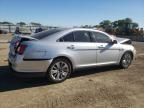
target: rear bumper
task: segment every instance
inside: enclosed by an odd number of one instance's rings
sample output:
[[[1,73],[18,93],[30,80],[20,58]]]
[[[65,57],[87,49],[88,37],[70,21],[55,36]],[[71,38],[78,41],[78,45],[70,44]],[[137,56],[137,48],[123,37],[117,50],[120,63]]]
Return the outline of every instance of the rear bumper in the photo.
[[[133,52],[133,60],[135,61],[137,59],[136,54],[136,49],[134,49]]]
[[[34,76],[44,76],[46,74],[47,70],[50,65],[52,61],[53,60],[43,59],[39,59],[39,60],[37,59],[33,60],[35,59],[31,60],[33,59],[28,59],[24,60],[18,57],[14,58],[10,58],[9,56],[9,66],[13,73],[14,73],[19,76],[31,76],[29,77]]]
[[[23,78],[31,78],[44,77],[46,76],[46,72],[18,72],[13,69],[11,63],[9,63],[9,68],[11,73],[15,76]]]

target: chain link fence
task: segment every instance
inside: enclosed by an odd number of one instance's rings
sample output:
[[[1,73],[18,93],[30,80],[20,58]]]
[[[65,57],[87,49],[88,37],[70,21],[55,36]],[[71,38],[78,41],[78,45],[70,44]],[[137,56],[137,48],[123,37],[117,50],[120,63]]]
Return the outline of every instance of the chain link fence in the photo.
[[[46,30],[56,28],[56,27],[40,26],[27,26],[29,25],[22,26],[12,25],[8,25],[0,24],[0,31],[4,33],[14,33],[17,27],[19,27],[20,31],[22,31],[24,33],[31,33],[35,32],[36,29],[41,27],[42,28]]]

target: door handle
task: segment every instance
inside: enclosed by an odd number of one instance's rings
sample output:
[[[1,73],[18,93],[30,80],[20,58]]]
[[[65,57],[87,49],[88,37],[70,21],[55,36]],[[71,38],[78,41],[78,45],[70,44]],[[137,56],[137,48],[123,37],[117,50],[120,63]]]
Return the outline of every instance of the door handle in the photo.
[[[98,46],[98,48],[104,48],[104,46]]]
[[[72,45],[70,46],[66,47],[69,49],[75,49],[74,45]]]

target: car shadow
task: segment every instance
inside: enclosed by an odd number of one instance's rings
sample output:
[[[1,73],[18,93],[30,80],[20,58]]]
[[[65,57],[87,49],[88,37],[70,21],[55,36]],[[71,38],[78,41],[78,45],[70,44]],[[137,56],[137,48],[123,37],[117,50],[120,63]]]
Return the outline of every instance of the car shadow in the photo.
[[[39,86],[50,85],[53,83],[51,83],[45,78],[25,78],[17,77],[11,73],[8,66],[0,66],[0,92],[3,92],[15,90],[26,88],[38,87]],[[111,70],[116,70],[121,69],[116,66],[107,66],[105,67],[101,67],[103,68],[98,67],[96,68],[92,68],[80,69],[76,71],[71,74],[70,78],[81,77],[79,76],[84,76],[97,73],[106,72],[110,71]]]

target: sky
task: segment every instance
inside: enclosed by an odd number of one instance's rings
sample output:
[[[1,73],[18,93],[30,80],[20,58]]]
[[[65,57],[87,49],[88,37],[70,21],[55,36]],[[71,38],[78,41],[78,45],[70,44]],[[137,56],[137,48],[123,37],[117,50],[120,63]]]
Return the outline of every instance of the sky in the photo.
[[[0,22],[5,21],[9,21],[15,23],[22,21],[28,23],[32,22],[36,22],[40,23],[44,25],[55,26],[62,26],[67,27],[85,25],[96,25],[100,23],[101,21],[105,20],[109,20],[114,21],[119,19],[123,19],[128,17],[133,19],[133,21],[139,23],[140,27],[144,27],[144,0],[0,0]]]

